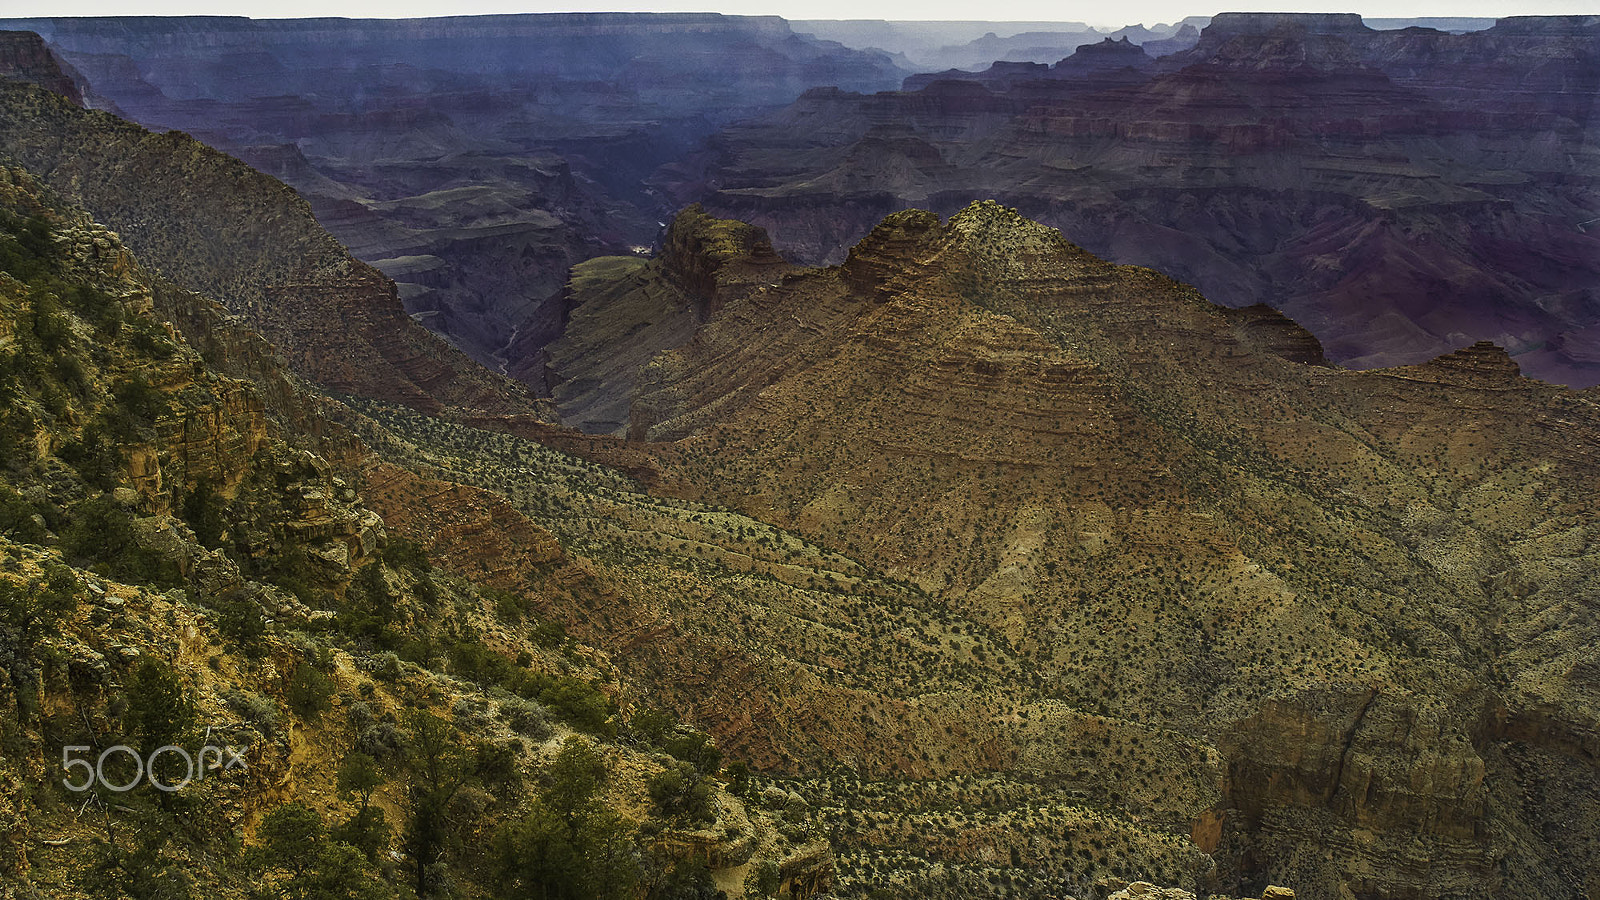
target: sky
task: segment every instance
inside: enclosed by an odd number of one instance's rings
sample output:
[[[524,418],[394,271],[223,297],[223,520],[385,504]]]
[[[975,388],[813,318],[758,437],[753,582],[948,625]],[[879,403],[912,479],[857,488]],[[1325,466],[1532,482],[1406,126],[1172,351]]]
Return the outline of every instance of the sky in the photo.
[[[1208,15],[1222,11],[1299,11],[1358,12],[1368,17],[1459,16],[1490,17],[1513,15],[1595,14],[1597,0],[1294,0],[1287,2],[1227,2],[1219,6],[1213,0],[1122,0],[1116,3],[1079,0],[847,0],[553,0],[317,0],[0,0],[0,17],[69,15],[244,15],[260,18],[335,16],[386,18],[524,12],[600,11],[668,12],[685,11],[756,15],[779,15],[793,19],[856,19],[1038,21],[1080,21],[1095,25],[1173,22],[1189,15]]]

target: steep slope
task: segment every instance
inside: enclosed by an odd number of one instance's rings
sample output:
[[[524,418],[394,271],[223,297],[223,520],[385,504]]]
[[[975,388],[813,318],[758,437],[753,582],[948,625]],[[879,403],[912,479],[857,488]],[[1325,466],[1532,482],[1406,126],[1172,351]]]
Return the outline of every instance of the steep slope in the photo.
[[[1318,335],[1332,359],[1358,367],[1420,362],[1477,339],[1506,346],[1530,375],[1581,387],[1600,380],[1595,344],[1600,255],[1593,173],[1600,170],[1594,112],[1600,100],[1600,24],[1592,17],[1510,18],[1487,30],[1453,35],[1419,28],[1375,32],[1354,16],[1227,14],[1214,18],[1196,47],[1148,66],[1097,67],[1088,57],[1106,50],[1092,45],[1050,69],[1007,64],[958,82],[936,78],[920,89],[896,94],[809,93],[783,112],[723,130],[700,154],[663,169],[656,181],[673,196],[765,227],[785,256],[806,263],[835,262],[884,215],[914,205],[949,215],[974,199],[997,198],[1064,230],[1097,254],[1166,271],[1230,307],[1264,303],[1286,312]]]
[[[934,893],[938,866],[987,853],[1053,879],[1106,877],[1099,860],[1045,835],[1085,828],[1063,798],[1118,821],[1116,842],[1167,883],[1236,890],[1288,883],[1303,897],[1537,897],[1592,892],[1597,848],[1574,823],[1595,822],[1597,548],[1591,499],[1600,479],[1600,410],[1593,396],[1526,380],[1503,350],[1483,343],[1414,367],[1356,373],[1323,364],[1316,340],[1269,309],[1228,310],[1149,270],[1108,265],[998,205],[974,205],[948,222],[914,210],[889,217],[836,269],[792,271],[761,285],[733,282],[695,338],[649,364],[633,405],[632,436],[662,445],[660,492],[733,508],[915,586],[884,614],[851,608],[855,647],[836,611],[814,611],[814,638],[776,636],[761,620],[727,627],[714,590],[681,623],[744,645],[827,668],[821,684],[910,687],[889,716],[809,706],[806,725],[733,721],[714,726],[733,747],[765,747],[795,773],[846,762],[848,770],[811,789],[834,808],[870,810],[846,829],[844,865],[865,865],[850,847]],[[987,795],[1009,813],[977,801],[941,823],[938,797]],[[749,675],[731,676],[726,703],[750,703]],[[1160,851],[1143,840],[1181,834]]]
[[[93,211],[100,221],[124,236],[131,249],[179,285],[214,298],[245,318],[287,356],[293,370],[332,390],[392,400],[432,411],[455,408],[511,413],[537,411],[537,404],[516,385],[485,371],[416,324],[403,310],[393,283],[376,270],[356,260],[315,221],[307,204],[285,185],[179,132],[156,134],[105,113],[82,109],[31,85],[0,83],[0,155],[41,175],[46,184]]]
[[[661,257],[648,261],[630,257],[594,259],[574,267],[568,286],[569,319],[560,338],[548,347],[548,376],[554,384],[554,398],[562,424],[586,432],[624,436],[629,432],[630,410],[643,370],[657,353],[682,346],[730,294],[753,289],[779,278],[788,267],[775,255],[764,231],[740,223],[714,220],[696,206],[679,213],[665,235]]]
[[[325,897],[489,896],[538,888],[566,896],[633,898],[652,885],[743,895],[744,875],[807,898],[832,883],[831,854],[803,817],[762,799],[767,782],[736,771],[719,780],[722,756],[704,735],[655,710],[594,648],[569,639],[547,608],[573,565],[554,538],[487,492],[383,464],[326,415],[351,411],[308,393],[222,308],[145,270],[114,234],[18,168],[0,168],[0,700],[3,710],[0,882],[8,895],[57,898],[298,895],[312,885]],[[171,322],[196,327],[207,343],[191,347]],[[428,549],[444,555],[452,574],[431,564]],[[362,499],[388,511],[395,532]],[[252,374],[227,376],[211,361]]]

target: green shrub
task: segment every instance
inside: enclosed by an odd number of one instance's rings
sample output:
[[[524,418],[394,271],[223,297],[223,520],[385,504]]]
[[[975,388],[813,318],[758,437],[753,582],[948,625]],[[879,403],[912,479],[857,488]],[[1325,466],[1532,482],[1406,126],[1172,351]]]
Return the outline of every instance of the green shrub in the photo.
[[[499,706],[499,713],[512,730],[539,743],[547,741],[555,732],[549,723],[545,707],[535,701],[513,696],[501,702]]]
[[[226,506],[208,479],[203,478],[198,481],[193,490],[184,495],[181,511],[184,520],[194,532],[202,546],[213,549],[221,546],[227,524]]]
[[[451,672],[457,677],[486,686],[506,683],[513,676],[513,667],[510,661],[476,641],[465,640],[456,642],[449,653]]]
[[[9,580],[0,580],[0,671],[8,680],[17,705],[18,722],[30,717],[38,706],[45,653],[43,642],[76,607],[81,586],[77,576],[70,568],[56,564],[49,564],[44,579],[34,579],[25,585],[18,585]],[[5,744],[6,752],[12,752],[9,744]],[[0,731],[0,739],[8,737]]]
[[[391,831],[384,809],[378,806],[366,806],[354,812],[349,819],[329,830],[329,836],[332,841],[350,845],[362,853],[368,862],[377,862],[380,853],[389,846]]]
[[[584,680],[568,676],[557,676],[534,673],[523,673],[511,687],[518,694],[526,698],[539,700],[559,718],[575,729],[598,735],[611,735],[616,731],[610,719],[615,707],[611,700],[595,686]]]
[[[267,628],[266,616],[259,603],[245,595],[220,600],[216,605],[216,623],[219,631],[230,640],[248,657],[253,659],[260,658],[264,651]]]
[[[48,292],[36,290],[31,292],[32,310],[23,317],[17,338],[21,342],[25,342],[48,354],[55,354],[68,348],[73,337],[71,326],[59,302]]]
[[[167,587],[180,586],[183,580],[177,565],[138,545],[134,531],[132,514],[107,495],[82,502],[73,511],[71,523],[62,536],[62,549],[67,558],[103,568],[112,576],[124,581]]]
[[[561,623],[548,620],[537,622],[530,630],[530,637],[538,646],[548,649],[561,646],[567,639],[566,629]]]
[[[278,708],[276,703],[267,697],[238,689],[231,689],[223,694],[222,698],[229,708],[264,736],[270,738],[276,735],[278,726],[277,719]]]
[[[38,543],[44,540],[46,529],[41,513],[20,494],[8,486],[0,485],[0,535],[21,543]]]
[[[23,409],[11,408],[0,412],[0,467],[11,470],[22,470],[32,465],[37,457],[34,441],[36,426],[32,415]],[[12,400],[0,395],[0,407],[10,406]],[[0,368],[4,365],[6,357],[0,357]],[[0,385],[4,385],[3,376],[0,376]]]
[[[129,342],[136,351],[147,357],[158,360],[169,359],[176,351],[176,346],[163,326],[150,318],[137,318],[130,329]]]
[[[384,563],[394,569],[409,568],[421,573],[431,572],[432,566],[425,548],[416,542],[402,537],[391,536],[382,552],[382,556]]]
[[[765,860],[752,867],[746,879],[745,888],[747,897],[769,900],[777,896],[782,884],[781,874],[778,865],[773,860]]]
[[[677,722],[673,715],[665,711],[648,708],[640,708],[628,720],[628,728],[633,737],[652,747],[660,747],[667,736],[676,726]]]
[[[59,457],[75,469],[86,483],[101,490],[108,491],[116,487],[126,464],[122,452],[113,436],[107,433],[106,423],[97,422],[85,427],[79,438],[63,445],[58,452]]]
[[[299,900],[366,900],[387,894],[366,870],[368,862],[362,851],[330,834],[318,812],[295,800],[275,808],[264,816],[257,830],[258,845],[250,850],[249,860],[254,867],[269,873],[268,882],[256,886],[272,895]]]
[[[292,594],[303,603],[316,607],[321,593],[317,587],[323,576],[322,570],[302,543],[292,536],[285,536],[279,549],[260,574],[262,579]]]
[[[49,261],[55,256],[48,221],[37,215],[24,219],[6,212],[0,220],[0,269],[25,283],[31,283],[50,271]]]
[[[703,774],[714,774],[721,769],[722,754],[713,742],[710,736],[702,732],[679,728],[668,734],[661,743],[662,749],[677,759],[690,764]]]
[[[708,900],[717,896],[715,883],[707,866],[698,858],[693,857],[676,861],[669,870],[664,881],[652,895],[655,900]]]
[[[393,652],[382,652],[374,655],[370,669],[374,677],[390,683],[398,680],[403,671],[402,662],[398,655]]]
[[[484,787],[503,796],[520,787],[522,782],[518,765],[519,751],[522,745],[520,741],[512,740],[502,743],[485,741],[478,743],[474,753],[473,775]]]
[[[121,305],[107,294],[89,285],[75,285],[64,292],[64,298],[69,307],[79,316],[94,326],[97,332],[105,336],[115,336],[123,323],[123,313]]]
[[[292,711],[304,720],[315,721],[329,708],[335,685],[333,680],[308,663],[300,663],[286,688],[285,700]]]
[[[698,824],[710,822],[714,819],[711,803],[711,790],[706,781],[691,764],[680,762],[654,776],[649,783],[649,795],[656,811],[664,817],[687,824]]]
[[[197,716],[188,688],[168,665],[150,656],[144,656],[125,689],[127,704],[124,720],[131,732],[140,736],[140,748],[147,756],[155,749],[165,745],[179,743],[187,731],[194,726]]]
[[[740,760],[728,765],[725,772],[728,780],[727,785],[727,790],[736,796],[743,797],[748,796],[752,788],[752,772],[748,764]]]

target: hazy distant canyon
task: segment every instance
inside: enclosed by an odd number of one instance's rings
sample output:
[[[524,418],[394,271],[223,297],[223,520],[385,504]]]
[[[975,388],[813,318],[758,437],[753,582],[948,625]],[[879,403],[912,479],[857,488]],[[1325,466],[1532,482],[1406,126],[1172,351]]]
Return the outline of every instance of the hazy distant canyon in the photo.
[[[675,211],[690,202],[764,226],[785,259],[832,264],[888,212],[916,206],[948,215],[976,199],[999,198],[1106,258],[1158,268],[1227,306],[1272,305],[1311,329],[1331,359],[1356,368],[1417,362],[1485,338],[1507,347],[1527,374],[1580,387],[1600,382],[1600,242],[1595,175],[1600,172],[1600,18],[1381,21],[1375,30],[1353,15],[1225,15],[1103,33],[1075,24],[804,22],[709,15],[553,15],[370,22],[212,18],[2,21],[0,27],[39,31],[73,69],[87,101],[155,128],[184,130],[295,186],[339,240],[398,282],[408,311],[472,356],[551,395],[568,376],[549,356],[572,314],[567,271],[585,258],[648,252]]]

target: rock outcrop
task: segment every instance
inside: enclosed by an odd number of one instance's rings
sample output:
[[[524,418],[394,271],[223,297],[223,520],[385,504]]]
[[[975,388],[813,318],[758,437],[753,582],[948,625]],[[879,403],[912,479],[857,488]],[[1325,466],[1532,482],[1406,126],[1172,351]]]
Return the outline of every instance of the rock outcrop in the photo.
[[[701,207],[692,205],[678,215],[666,232],[661,255],[661,268],[664,276],[684,291],[704,301],[713,301],[724,286],[749,279],[753,273],[761,273],[783,266],[784,262],[774,251],[766,233],[761,229],[739,221],[719,220],[707,215]]]
[[[83,97],[79,86],[63,69],[58,58],[53,54],[38,35],[27,31],[0,31],[0,78],[29,82],[60,95],[76,105],[83,106]]]

